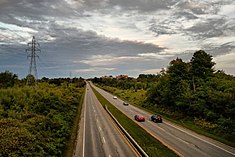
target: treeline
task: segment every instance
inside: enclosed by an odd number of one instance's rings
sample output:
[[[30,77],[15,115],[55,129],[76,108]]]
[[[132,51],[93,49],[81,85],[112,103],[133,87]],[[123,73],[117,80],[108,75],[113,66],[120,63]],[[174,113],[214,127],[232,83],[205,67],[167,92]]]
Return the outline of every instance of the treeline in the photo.
[[[212,131],[217,133],[227,139],[235,141],[235,77],[227,74],[220,70],[216,71],[214,69],[215,64],[212,60],[212,56],[201,50],[194,53],[193,56],[189,62],[185,62],[179,58],[172,60],[166,70],[162,70],[159,74],[154,77],[147,75],[141,75],[136,79],[131,79],[131,84],[134,82],[141,84],[142,88],[148,89],[145,101],[144,101],[141,106],[154,110],[162,111],[165,110],[170,111],[174,118],[185,118],[185,117],[194,119],[194,122]],[[116,80],[111,82],[113,83],[118,82],[109,86],[125,89],[123,87],[118,85],[121,80]],[[98,81],[98,83],[109,82],[109,80],[101,80],[103,81]],[[128,84],[129,80],[125,80],[126,84]],[[107,83],[102,84],[108,85]]]
[[[59,84],[50,82],[51,79],[47,80],[39,80],[36,87],[25,86],[26,81],[25,79],[19,80],[16,75],[7,71],[0,74],[0,140],[0,156],[4,157],[13,156],[63,156],[63,152],[70,137],[72,129],[73,122],[76,115],[78,107],[84,91],[84,87],[85,83],[83,79],[80,79],[73,83],[68,84],[67,80],[62,81],[63,83]],[[6,84],[9,80],[11,83]]]
[[[34,76],[33,75],[29,75],[22,79],[19,79],[17,75],[9,71],[5,71],[0,73],[0,88],[6,88],[16,86],[25,86],[27,82],[27,78],[30,77],[34,77],[31,79],[35,80]],[[77,87],[82,87],[86,84],[85,83],[84,79],[80,77],[81,78],[50,78],[44,77],[42,78],[37,80],[37,82],[42,83],[40,82],[45,82],[51,84],[58,85],[56,86],[67,85],[72,84],[76,86]]]
[[[92,82],[95,83],[108,86],[119,88],[124,90],[131,89],[132,89],[136,91],[140,89],[142,89],[146,90],[150,88],[150,87],[154,85],[154,82],[158,81],[158,80],[160,77],[160,75],[148,74],[149,75],[142,74],[141,73],[137,79],[133,78],[130,77],[126,78],[117,79],[111,76],[104,78],[100,78],[94,77],[96,78],[92,79]]]
[[[212,68],[215,64],[212,60],[212,56],[208,54],[203,51],[198,51],[194,53],[194,54],[190,62],[184,62],[178,58],[170,62],[170,63],[167,69],[161,76],[158,82],[147,92],[146,103],[149,105],[153,105],[161,108],[163,107],[168,109],[173,112],[177,112],[183,115],[178,118],[185,116],[204,120],[218,125],[209,125],[210,129],[212,129],[220,134],[225,136],[225,138],[235,141],[234,136],[235,138],[235,80],[234,76],[227,75],[222,71],[216,71]]]

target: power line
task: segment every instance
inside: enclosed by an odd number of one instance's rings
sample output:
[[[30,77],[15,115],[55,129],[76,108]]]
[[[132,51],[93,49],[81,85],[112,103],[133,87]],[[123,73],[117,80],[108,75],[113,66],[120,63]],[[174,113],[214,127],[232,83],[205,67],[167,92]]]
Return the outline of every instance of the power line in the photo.
[[[27,78],[27,85],[36,85],[36,82],[38,78],[37,73],[36,61],[36,57],[39,58],[39,55],[38,57],[37,52],[41,52],[39,43],[37,43],[34,36],[33,37],[32,42],[28,43],[28,49],[27,47],[26,52],[30,51],[30,55],[26,56],[29,58],[30,56],[30,61],[29,72]]]

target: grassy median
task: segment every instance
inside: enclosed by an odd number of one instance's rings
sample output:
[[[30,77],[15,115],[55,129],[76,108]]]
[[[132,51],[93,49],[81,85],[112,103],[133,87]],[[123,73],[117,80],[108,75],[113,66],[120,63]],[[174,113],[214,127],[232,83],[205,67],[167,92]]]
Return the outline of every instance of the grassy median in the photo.
[[[106,105],[111,113],[112,113],[119,122],[126,130],[136,141],[143,149],[149,156],[154,157],[160,157],[158,156],[165,157],[174,157],[178,155],[173,152],[173,151],[169,149],[161,143],[148,133],[142,128],[137,124],[129,118],[114,106],[106,99],[99,93],[93,88],[92,88],[96,96],[102,105],[104,106]]]
[[[199,134],[201,134],[208,137],[234,147],[235,147],[235,143],[224,138],[217,133],[218,134],[215,133],[213,129],[210,129],[210,125],[204,121],[199,119],[192,118],[186,117],[188,118],[175,118],[177,117],[177,113],[173,113],[163,108],[157,108],[154,106],[148,105],[150,106],[142,106],[143,102],[146,97],[145,95],[146,91],[142,90],[138,90],[137,92],[132,90],[123,90],[118,88],[106,86],[97,86],[101,88],[108,92],[113,94],[135,106],[153,114],[158,114],[162,115],[165,119],[189,129]]]

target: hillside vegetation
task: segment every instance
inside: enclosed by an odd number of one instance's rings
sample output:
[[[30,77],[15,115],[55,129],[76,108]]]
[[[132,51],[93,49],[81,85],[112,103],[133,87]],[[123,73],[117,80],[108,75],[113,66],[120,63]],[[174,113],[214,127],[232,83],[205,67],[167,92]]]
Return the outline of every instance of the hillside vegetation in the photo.
[[[40,81],[36,87],[26,86],[24,85],[24,80],[18,80],[16,76],[9,72],[0,73],[0,141],[0,156],[4,157],[13,156],[39,156],[43,157],[48,156],[63,156],[64,150],[71,134],[73,122],[76,116],[78,107],[84,90],[83,86],[86,85],[82,79],[78,87],[77,84],[66,84],[66,83],[58,85],[54,84],[55,83],[50,84],[46,81]],[[9,84],[5,84],[9,81],[5,79],[7,75],[11,80]]]
[[[190,62],[185,62],[178,58],[170,62],[166,70],[163,69],[158,75],[147,75],[141,74],[137,79],[131,78],[126,79],[124,78],[118,79],[110,77],[102,78],[94,78],[93,82],[98,84],[108,91],[114,93],[119,96],[128,101],[152,111],[159,113],[183,124],[187,122],[189,127],[198,131],[220,140],[221,141],[234,146],[235,140],[235,77],[224,73],[222,70],[215,71],[213,67],[215,64],[212,60],[212,56],[201,50],[196,52],[195,52]]]

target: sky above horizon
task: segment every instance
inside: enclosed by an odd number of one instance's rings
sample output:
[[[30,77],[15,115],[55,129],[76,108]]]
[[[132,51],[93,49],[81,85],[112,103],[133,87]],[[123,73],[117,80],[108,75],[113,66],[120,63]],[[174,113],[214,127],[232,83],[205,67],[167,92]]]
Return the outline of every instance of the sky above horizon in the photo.
[[[171,60],[177,58],[181,58],[186,62],[190,61],[194,52],[198,50],[204,50],[211,55],[216,63],[215,70],[223,70],[228,74],[235,75],[235,0],[55,0],[0,0],[0,72],[7,70],[17,74],[20,78],[24,78],[28,74],[30,59],[26,57],[30,54],[25,51],[27,44],[32,40],[33,35],[40,46],[41,52],[38,53],[37,64],[38,78],[47,77],[51,78],[60,77],[80,77],[87,78],[108,75],[117,76],[115,75],[126,74],[132,77],[136,77],[140,74],[157,74],[162,68],[166,68]]]

